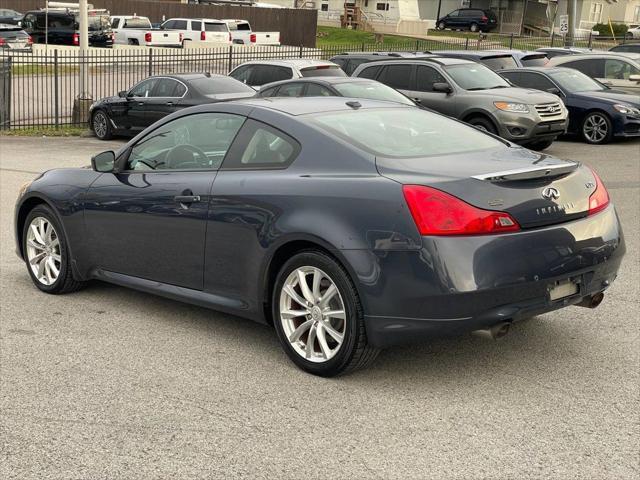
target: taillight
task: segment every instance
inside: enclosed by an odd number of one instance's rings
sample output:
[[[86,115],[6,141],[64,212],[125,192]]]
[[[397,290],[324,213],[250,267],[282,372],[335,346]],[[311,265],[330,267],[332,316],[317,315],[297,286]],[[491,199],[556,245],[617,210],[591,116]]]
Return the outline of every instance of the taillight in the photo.
[[[454,196],[433,188],[415,185],[403,185],[403,191],[405,199],[418,229],[421,235],[482,235],[516,231],[520,230],[520,226],[509,214],[504,212],[479,209]]]
[[[152,33],[150,32],[146,32],[144,38],[146,43],[151,43],[152,41]]]
[[[251,35],[250,33],[250,42],[252,43],[256,43],[257,38],[256,34],[252,33]]]
[[[488,21],[488,17],[484,16],[482,18],[481,16],[481,20],[482,22],[486,22]]]
[[[78,46],[80,44],[79,35],[78,33],[74,33],[73,36],[73,45]]]
[[[27,44],[31,45],[33,44],[33,40],[31,36],[28,36],[27,39]]]
[[[206,33],[205,31],[201,31],[200,38],[201,41],[206,41]]]
[[[4,38],[0,37],[0,45],[5,45],[6,42]]]
[[[596,182],[596,188],[589,198],[589,208],[588,215],[592,215],[597,213],[605,209],[609,204],[609,197],[608,193],[601,180],[595,171],[591,170],[595,178]]]

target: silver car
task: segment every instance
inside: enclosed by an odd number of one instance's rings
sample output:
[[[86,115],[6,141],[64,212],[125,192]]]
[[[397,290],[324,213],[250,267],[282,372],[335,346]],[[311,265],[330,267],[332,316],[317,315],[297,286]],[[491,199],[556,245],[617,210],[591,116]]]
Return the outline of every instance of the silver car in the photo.
[[[556,137],[565,133],[568,126],[568,112],[559,97],[553,94],[530,89],[516,88],[486,66],[464,59],[437,57],[417,60],[399,60],[391,62],[374,62],[363,64],[354,72],[352,76],[374,79],[395,88],[416,102],[433,110],[464,121],[480,129],[500,136],[515,143],[534,149],[541,150],[550,146]]]
[[[328,76],[347,76],[337,64],[328,61],[297,59],[286,59],[284,60],[275,60],[253,61],[246,62],[237,67],[228,74],[230,76],[252,87],[257,90],[263,85],[277,81],[305,77]]]

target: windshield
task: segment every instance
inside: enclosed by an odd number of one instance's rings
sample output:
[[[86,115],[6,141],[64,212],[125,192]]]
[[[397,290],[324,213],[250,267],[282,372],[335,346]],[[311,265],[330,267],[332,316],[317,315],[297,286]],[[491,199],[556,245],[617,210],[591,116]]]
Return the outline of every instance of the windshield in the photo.
[[[347,75],[341,70],[339,66],[335,65],[327,66],[312,67],[301,69],[300,74],[301,72],[302,77],[312,77],[327,76],[346,77]]]
[[[579,71],[571,69],[571,70],[550,73],[551,78],[555,81],[565,90],[569,92],[600,91],[605,90],[605,87],[596,81]]]
[[[526,67],[530,67],[545,66],[548,61],[547,55],[532,55],[530,56],[526,56],[521,59],[521,63]]]
[[[404,108],[367,109],[352,111],[345,111],[309,116],[310,121],[324,130],[365,151],[384,157],[420,157],[467,152],[499,147],[503,145],[500,141],[475,129],[443,116],[415,108]]]
[[[414,103],[402,94],[392,88],[378,82],[352,82],[348,83],[341,83],[332,85],[341,94],[346,97],[362,98],[395,102],[410,105],[414,105]]]
[[[190,84],[203,95],[211,95],[235,93],[242,93],[246,92],[255,94],[255,90],[248,86],[230,77],[215,77],[209,78],[205,77],[190,81]]]
[[[484,90],[494,88],[506,88],[510,86],[505,80],[493,71],[483,65],[477,64],[460,64],[444,67],[447,72],[460,87],[466,90]]]
[[[222,23],[205,23],[204,28],[205,26],[205,31],[210,32],[227,32],[228,28],[226,24]]]
[[[498,70],[510,68],[517,68],[518,66],[516,62],[512,56],[508,55],[509,56],[491,57],[486,57],[481,59],[480,61],[491,69],[494,70]]]

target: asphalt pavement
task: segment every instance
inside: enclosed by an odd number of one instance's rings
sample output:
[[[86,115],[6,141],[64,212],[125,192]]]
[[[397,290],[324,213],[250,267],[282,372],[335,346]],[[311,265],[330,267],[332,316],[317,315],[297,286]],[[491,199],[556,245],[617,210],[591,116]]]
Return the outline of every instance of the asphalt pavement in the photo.
[[[639,346],[640,224],[640,141],[595,147],[571,141],[558,142],[548,149],[549,154],[582,161],[598,170],[616,204],[626,235],[628,252],[618,278],[597,310],[572,307],[516,324],[506,337],[494,342],[469,335],[384,351],[370,368],[338,379],[319,379],[296,369],[280,348],[275,333],[267,327],[224,314],[101,283],[71,295],[51,296],[39,292],[32,284],[23,263],[13,254],[13,207],[19,187],[44,169],[88,165],[91,154],[122,143],[83,138],[0,138],[0,479],[166,479],[170,478],[393,479],[636,479],[640,477],[640,350]]]

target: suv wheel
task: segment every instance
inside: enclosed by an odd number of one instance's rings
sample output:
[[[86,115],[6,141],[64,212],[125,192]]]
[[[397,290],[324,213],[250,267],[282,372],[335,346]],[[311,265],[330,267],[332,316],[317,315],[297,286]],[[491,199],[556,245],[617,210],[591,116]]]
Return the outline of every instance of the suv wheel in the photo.
[[[491,121],[483,117],[473,117],[466,122],[471,125],[482,131],[483,131],[497,135],[497,131],[495,127]]]
[[[601,112],[592,112],[586,116],[582,123],[581,134],[585,141],[590,144],[604,144],[610,142],[612,135],[612,125],[608,116]]]
[[[292,361],[300,368],[312,374],[327,377],[331,377],[366,366],[376,358],[378,350],[367,345],[362,307],[356,290],[345,269],[329,256],[319,251],[309,250],[293,256],[279,272],[272,295],[274,325],[283,348]]]
[[[473,32],[478,32],[479,28],[478,24],[476,23],[472,23],[470,26],[470,31]]]

